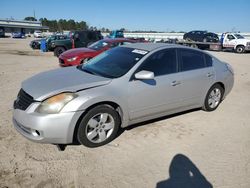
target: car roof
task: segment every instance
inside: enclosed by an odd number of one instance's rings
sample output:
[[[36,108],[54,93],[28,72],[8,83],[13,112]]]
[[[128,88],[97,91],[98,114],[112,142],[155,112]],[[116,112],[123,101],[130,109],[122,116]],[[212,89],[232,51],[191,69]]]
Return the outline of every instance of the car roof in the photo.
[[[161,43],[132,43],[130,44],[126,44],[119,47],[124,47],[138,49],[147,51],[151,52],[152,51],[164,49],[173,48],[190,49],[188,50],[198,51],[213,57],[215,57],[205,51],[195,48],[190,47],[177,44]]]
[[[102,41],[111,43],[124,41],[133,42],[133,40],[125,38],[113,38],[115,39],[109,38],[105,38],[103,39],[102,40]]]
[[[125,47],[138,49],[148,51],[153,51],[160,48],[175,47],[180,47],[180,45],[173,44],[159,43],[134,43],[130,44],[127,44],[120,47]]]

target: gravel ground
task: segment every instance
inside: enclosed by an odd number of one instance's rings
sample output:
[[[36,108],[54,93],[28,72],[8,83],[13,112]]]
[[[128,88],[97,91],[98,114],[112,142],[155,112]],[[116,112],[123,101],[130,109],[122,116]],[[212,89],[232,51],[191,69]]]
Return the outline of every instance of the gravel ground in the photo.
[[[59,152],[54,145],[33,143],[23,137],[13,128],[12,119],[12,105],[23,80],[42,71],[58,68],[58,60],[50,53],[43,53],[33,50],[28,46],[30,39],[17,39],[5,38],[0,40],[0,172],[0,187],[94,187],[127,188],[131,187],[142,188],[180,187],[185,188],[201,187],[208,188],[212,187],[225,188],[250,188],[250,78],[250,54],[238,54],[227,52],[210,52],[220,59],[230,63],[235,71],[235,84],[232,91],[217,110],[209,113],[200,110],[196,110],[178,115],[163,118],[149,123],[145,123],[125,129],[121,135],[108,145],[93,149],[82,146],[68,146],[64,152]]]

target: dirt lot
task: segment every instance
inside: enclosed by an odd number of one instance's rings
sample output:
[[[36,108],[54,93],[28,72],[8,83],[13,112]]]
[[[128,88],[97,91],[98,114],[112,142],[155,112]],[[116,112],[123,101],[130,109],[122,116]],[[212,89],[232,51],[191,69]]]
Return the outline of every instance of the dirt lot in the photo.
[[[0,149],[0,187],[94,187],[127,188],[131,187],[142,188],[180,187],[187,188],[195,187],[204,188],[216,187],[221,188],[250,188],[250,182],[250,72],[250,54],[240,54],[221,52],[210,52],[217,57],[230,63],[235,71],[235,84],[233,90],[216,111],[210,113],[198,110],[171,117],[165,117],[160,120],[133,127],[124,131],[121,135],[108,145],[94,149],[90,149],[83,146],[68,146],[64,152],[59,152],[55,146],[35,143],[29,141],[16,132],[12,124],[12,105],[23,80],[39,72],[51,69],[58,68],[57,58],[51,53],[43,53],[32,50],[28,46],[30,39],[6,39],[0,39]]]

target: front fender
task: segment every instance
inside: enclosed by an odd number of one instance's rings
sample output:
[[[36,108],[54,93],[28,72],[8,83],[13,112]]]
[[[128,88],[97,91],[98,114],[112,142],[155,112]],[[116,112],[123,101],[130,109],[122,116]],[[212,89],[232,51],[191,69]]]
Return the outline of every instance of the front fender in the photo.
[[[122,95],[125,93],[121,93],[125,91],[120,91],[109,89],[105,86],[102,86],[81,91],[77,92],[78,95],[79,96],[69,103],[63,108],[62,112],[81,111],[85,111],[92,106],[93,106],[99,103],[111,102],[117,104],[120,108],[122,112],[122,122],[127,122],[128,118],[128,109],[125,95]]]

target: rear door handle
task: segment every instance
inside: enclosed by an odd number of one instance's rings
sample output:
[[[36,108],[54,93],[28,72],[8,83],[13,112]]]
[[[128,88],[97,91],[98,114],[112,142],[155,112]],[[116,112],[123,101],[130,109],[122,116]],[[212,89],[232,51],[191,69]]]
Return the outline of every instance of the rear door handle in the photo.
[[[213,77],[215,75],[212,73],[207,73],[207,77]]]
[[[176,86],[181,84],[181,82],[179,81],[173,81],[172,83],[171,81],[171,86]]]

